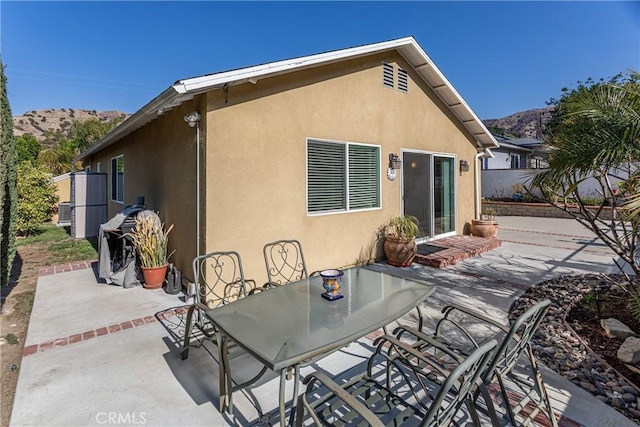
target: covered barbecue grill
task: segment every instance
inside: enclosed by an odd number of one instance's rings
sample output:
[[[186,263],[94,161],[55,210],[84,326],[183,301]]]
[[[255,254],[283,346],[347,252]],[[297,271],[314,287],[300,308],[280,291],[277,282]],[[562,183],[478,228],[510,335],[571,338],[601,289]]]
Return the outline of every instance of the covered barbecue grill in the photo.
[[[127,206],[107,222],[100,225],[98,244],[99,257],[98,262],[98,268],[99,278],[103,279],[109,284],[113,284],[128,288],[140,285],[139,276],[140,272],[138,258],[131,238],[127,235],[135,226],[135,220],[138,215],[157,215],[153,212],[146,209],[143,197],[139,197],[136,204]]]

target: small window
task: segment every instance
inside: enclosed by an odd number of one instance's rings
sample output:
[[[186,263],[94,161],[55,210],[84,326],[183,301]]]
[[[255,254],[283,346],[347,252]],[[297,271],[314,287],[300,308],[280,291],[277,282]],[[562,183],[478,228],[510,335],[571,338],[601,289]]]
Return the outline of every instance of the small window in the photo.
[[[510,157],[511,169],[520,169],[520,155],[516,154],[510,154]]]
[[[398,71],[398,90],[402,92],[407,93],[408,91],[408,72],[405,70],[399,68]]]
[[[380,208],[381,204],[380,189],[380,147],[362,144],[308,140],[307,147],[307,210],[309,214],[340,212]]]
[[[124,159],[123,154],[119,156],[111,159],[111,199],[116,202],[124,203]]]
[[[382,63],[383,67],[383,86],[393,88],[394,86],[394,69],[393,65],[389,63],[384,62]]]

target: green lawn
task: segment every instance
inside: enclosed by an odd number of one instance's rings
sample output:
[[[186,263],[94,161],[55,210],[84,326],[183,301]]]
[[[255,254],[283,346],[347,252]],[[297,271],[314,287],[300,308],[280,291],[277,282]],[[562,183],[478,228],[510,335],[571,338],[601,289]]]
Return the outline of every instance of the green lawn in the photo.
[[[97,240],[95,237],[86,239],[75,239],[70,236],[68,227],[59,227],[53,224],[43,224],[35,235],[17,239],[17,246],[37,245],[48,251],[46,265],[52,265],[65,262],[81,260],[92,260],[97,259]]]

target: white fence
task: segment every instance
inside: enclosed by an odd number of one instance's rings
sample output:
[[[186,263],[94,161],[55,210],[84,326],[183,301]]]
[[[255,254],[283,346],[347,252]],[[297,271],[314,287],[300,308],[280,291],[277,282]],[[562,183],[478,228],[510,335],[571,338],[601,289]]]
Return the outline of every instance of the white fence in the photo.
[[[481,193],[482,197],[489,198],[510,198],[514,192],[511,186],[518,183],[528,187],[532,178],[537,173],[542,171],[542,169],[490,169],[481,171],[481,183],[482,181]],[[589,178],[578,186],[581,196],[601,198],[603,196],[598,192],[599,186],[596,179]],[[534,190],[533,194],[537,196],[541,196],[539,190]]]

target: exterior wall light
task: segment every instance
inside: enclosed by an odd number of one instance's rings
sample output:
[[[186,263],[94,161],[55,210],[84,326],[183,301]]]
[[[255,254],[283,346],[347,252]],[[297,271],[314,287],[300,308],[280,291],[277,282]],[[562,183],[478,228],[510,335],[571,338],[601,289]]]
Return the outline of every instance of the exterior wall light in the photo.
[[[390,154],[389,155],[389,168],[392,169],[400,169],[401,165],[401,161],[398,155],[392,153]]]
[[[197,123],[200,119],[200,115],[197,111],[193,111],[195,112],[190,113],[184,117],[185,122],[191,127],[195,127]]]
[[[464,160],[460,160],[459,162],[460,172],[468,172],[469,170],[469,165],[468,161]]]

